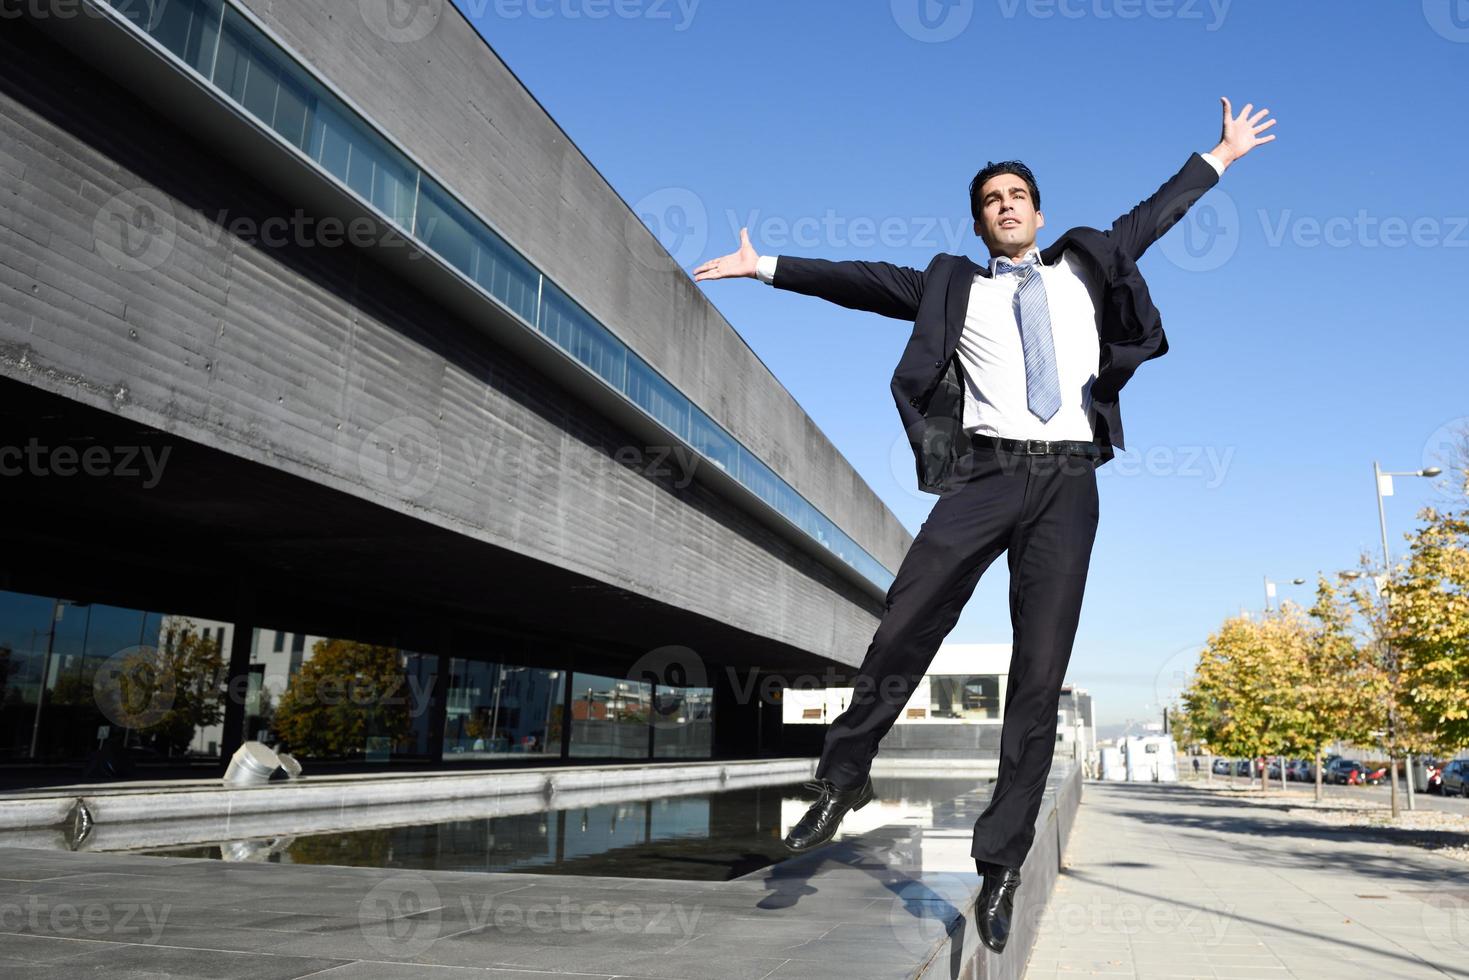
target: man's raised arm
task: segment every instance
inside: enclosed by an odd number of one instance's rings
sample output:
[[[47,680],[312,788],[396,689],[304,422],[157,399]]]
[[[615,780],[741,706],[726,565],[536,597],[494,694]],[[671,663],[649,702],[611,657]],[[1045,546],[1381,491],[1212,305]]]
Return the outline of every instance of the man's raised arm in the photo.
[[[695,281],[742,277],[756,278],[780,288],[818,297],[845,307],[910,321],[915,319],[922,295],[925,273],[916,269],[883,262],[855,261],[837,261],[789,256],[759,256],[750,242],[747,229],[741,229],[741,247],[735,253],[706,262],[694,270]]]
[[[1276,139],[1274,134],[1262,137],[1257,134],[1275,125],[1276,120],[1263,121],[1269,110],[1263,108],[1251,118],[1252,104],[1247,104],[1238,117],[1234,116],[1228,99],[1222,96],[1223,124],[1220,141],[1213,150],[1197,155],[1212,168],[1213,173],[1195,163],[1192,155],[1182,170],[1162,185],[1154,194],[1114,221],[1108,235],[1119,243],[1119,248],[1136,262],[1153,242],[1162,237],[1219,178],[1225,169],[1256,146]]]

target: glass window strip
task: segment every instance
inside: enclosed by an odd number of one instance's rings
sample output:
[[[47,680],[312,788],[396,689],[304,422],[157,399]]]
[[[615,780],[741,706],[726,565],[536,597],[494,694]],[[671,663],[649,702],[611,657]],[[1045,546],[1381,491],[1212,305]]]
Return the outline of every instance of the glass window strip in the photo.
[[[871,555],[554,284],[455,197],[415,165],[370,124],[318,82],[310,72],[230,4],[217,0],[175,0],[149,20],[139,20],[130,0],[106,0],[133,28],[151,37],[269,131],[276,134],[447,263],[638,406],[647,415],[731,475],[766,504],[875,584],[886,589],[895,576]],[[303,117],[297,134],[297,101]],[[287,114],[279,111],[285,91]],[[412,183],[412,200],[403,199]]]

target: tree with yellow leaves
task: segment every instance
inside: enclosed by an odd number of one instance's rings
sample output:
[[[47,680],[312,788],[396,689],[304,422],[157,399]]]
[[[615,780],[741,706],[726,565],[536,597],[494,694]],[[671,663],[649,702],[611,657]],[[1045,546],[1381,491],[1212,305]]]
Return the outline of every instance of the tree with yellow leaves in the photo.
[[[1223,756],[1252,758],[1299,750],[1302,709],[1294,692],[1307,670],[1307,630],[1297,607],[1287,605],[1279,614],[1256,620],[1244,615],[1228,619],[1206,642],[1189,688],[1184,692],[1185,730]]]
[[[1325,576],[1318,576],[1316,599],[1310,611],[1312,621],[1307,651],[1309,667],[1298,693],[1302,711],[1299,736],[1305,749],[1314,755],[1315,784],[1314,795],[1318,803],[1322,797],[1322,757],[1325,746],[1333,741],[1367,742],[1375,729],[1385,727],[1388,690],[1386,674],[1368,646],[1358,642],[1359,632],[1351,603]]]
[[[1398,655],[1402,694],[1401,713],[1414,731],[1425,733],[1418,751],[1443,750],[1451,752],[1469,743],[1469,512],[1440,512],[1429,507],[1420,516],[1426,523],[1412,536],[1408,563],[1391,585],[1392,600],[1387,618],[1389,638]]]
[[[353,756],[364,754],[369,736],[386,737],[394,746],[409,734],[412,722],[410,692],[401,652],[395,648],[341,639],[322,639],[314,643],[312,656],[306,660],[281,698],[275,714],[275,727],[294,753],[314,757]]]

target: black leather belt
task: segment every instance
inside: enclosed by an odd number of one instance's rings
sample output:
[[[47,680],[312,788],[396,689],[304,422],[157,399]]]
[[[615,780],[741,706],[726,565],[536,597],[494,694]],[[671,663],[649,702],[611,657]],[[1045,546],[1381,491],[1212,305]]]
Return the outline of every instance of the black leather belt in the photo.
[[[996,448],[1009,452],[1027,455],[1077,455],[1095,458],[1101,458],[1101,447],[1093,442],[1069,440],[1048,441],[1044,440],[1025,440],[1009,439],[974,433],[971,438],[974,445]]]

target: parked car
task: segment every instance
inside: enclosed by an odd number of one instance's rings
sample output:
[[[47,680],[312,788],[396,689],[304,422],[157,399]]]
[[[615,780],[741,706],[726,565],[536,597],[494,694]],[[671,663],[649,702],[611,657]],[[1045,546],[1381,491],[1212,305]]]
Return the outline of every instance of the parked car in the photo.
[[[1229,775],[1231,771],[1231,761],[1223,758],[1217,758],[1213,761],[1212,768],[1212,772],[1217,775]]]
[[[1309,767],[1309,761],[1302,759],[1294,759],[1288,761],[1286,767],[1286,777],[1288,781],[1307,781],[1310,777],[1306,775]]]
[[[1349,773],[1348,783],[1352,785],[1380,785],[1387,777],[1387,767],[1383,766],[1370,769],[1364,766]]]
[[[1288,759],[1284,761],[1285,779],[1291,781],[1298,779],[1297,772],[1303,761],[1299,759]],[[1281,779],[1281,763],[1278,759],[1271,762],[1269,768],[1269,777],[1274,780]]]
[[[1464,796],[1469,797],[1469,759],[1457,759],[1447,763],[1442,770],[1442,792],[1444,796]]]
[[[1337,757],[1324,769],[1323,782],[1341,785],[1346,785],[1354,780],[1354,774],[1364,768],[1360,762]]]

